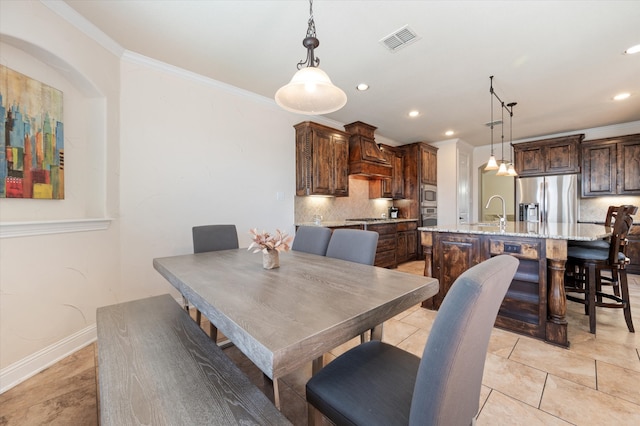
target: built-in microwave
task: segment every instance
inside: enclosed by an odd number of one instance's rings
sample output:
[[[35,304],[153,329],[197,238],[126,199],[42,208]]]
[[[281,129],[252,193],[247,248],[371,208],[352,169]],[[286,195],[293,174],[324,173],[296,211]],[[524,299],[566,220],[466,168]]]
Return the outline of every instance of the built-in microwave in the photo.
[[[430,206],[437,207],[437,188],[435,185],[421,184],[421,206]]]

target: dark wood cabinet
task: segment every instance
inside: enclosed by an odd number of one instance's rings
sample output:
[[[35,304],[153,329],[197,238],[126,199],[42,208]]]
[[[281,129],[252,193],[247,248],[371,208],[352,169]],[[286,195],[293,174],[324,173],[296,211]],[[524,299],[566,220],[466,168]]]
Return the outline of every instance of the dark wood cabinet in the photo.
[[[582,143],[582,198],[617,195],[640,195],[640,134],[636,134],[619,137],[587,141]]]
[[[296,133],[296,194],[300,196],[307,195],[320,195],[349,196],[348,179],[349,134],[326,126],[311,122],[303,122],[294,126]]]
[[[397,265],[396,257],[397,243],[397,227],[395,223],[384,223],[382,224],[368,224],[366,229],[372,231],[377,232],[379,235],[374,266],[377,266],[387,268],[395,268]]]
[[[432,147],[426,144],[420,144],[420,154],[421,158],[420,165],[420,171],[421,183],[428,184],[437,185],[437,148]]]
[[[451,286],[461,273],[481,262],[481,238],[477,236],[448,233],[436,233],[434,236],[432,260],[433,270],[433,277],[439,280],[440,292],[428,301],[423,302],[423,306],[433,309],[438,309]]]
[[[584,133],[568,136],[515,144],[513,146],[515,158],[515,168],[520,177],[529,176],[554,175],[576,173],[580,173],[579,150],[580,143],[584,137]]]
[[[404,153],[393,147],[380,144],[380,150],[382,155],[391,165],[391,178],[373,179],[369,180],[369,199],[383,198],[405,199],[404,188]]]
[[[397,224],[397,243],[396,260],[397,264],[403,263],[408,261],[415,260],[417,256],[417,222],[401,222]]]
[[[640,274],[640,223],[639,225],[632,226],[627,238],[628,240],[627,255],[630,259],[630,263],[627,267],[628,273],[635,274]]]
[[[425,249],[425,275],[437,278],[440,284],[440,291],[436,296],[423,302],[422,306],[432,309],[438,309],[454,281],[465,271],[475,265],[494,256],[502,254],[509,254],[518,258],[520,262],[518,269],[499,310],[495,325],[538,338],[548,337],[547,322],[547,245],[544,239],[520,237],[434,232],[422,231],[421,242]]]
[[[405,199],[404,184],[404,153],[401,151],[394,150],[391,160],[392,160],[392,199]]]

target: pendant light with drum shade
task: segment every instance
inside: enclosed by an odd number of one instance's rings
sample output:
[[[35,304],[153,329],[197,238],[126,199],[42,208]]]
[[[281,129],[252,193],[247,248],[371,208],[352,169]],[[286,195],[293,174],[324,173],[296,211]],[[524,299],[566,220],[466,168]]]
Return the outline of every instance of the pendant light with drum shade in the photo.
[[[289,83],[278,90],[275,95],[275,101],[282,108],[291,112],[309,115],[318,115],[330,113],[340,109],[347,103],[347,97],[344,91],[333,84],[327,74],[318,67],[321,60],[314,55],[314,49],[319,46],[319,41],[316,37],[316,32],[312,6],[314,0],[310,0],[310,15],[307,33],[302,45],[307,49],[307,58],[297,64],[298,70]]]

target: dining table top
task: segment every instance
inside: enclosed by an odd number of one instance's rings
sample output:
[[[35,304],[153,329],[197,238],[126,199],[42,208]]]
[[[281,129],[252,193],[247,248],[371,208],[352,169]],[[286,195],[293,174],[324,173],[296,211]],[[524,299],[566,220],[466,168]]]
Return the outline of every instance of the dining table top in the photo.
[[[432,278],[295,251],[280,253],[280,267],[268,270],[263,268],[261,253],[255,254],[245,249],[234,249],[153,259],[153,267],[164,277],[194,306],[200,311],[269,378],[275,379],[293,371],[353,338],[438,293],[438,281]]]

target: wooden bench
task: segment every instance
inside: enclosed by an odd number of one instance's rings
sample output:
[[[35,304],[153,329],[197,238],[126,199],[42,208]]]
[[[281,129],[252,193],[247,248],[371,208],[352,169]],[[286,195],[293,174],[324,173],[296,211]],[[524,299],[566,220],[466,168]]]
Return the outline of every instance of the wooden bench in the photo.
[[[272,403],[197,325],[169,294],[98,308],[97,315],[98,357],[100,408],[101,425],[200,425],[204,424],[227,425],[247,424],[266,425],[291,425]]]

